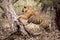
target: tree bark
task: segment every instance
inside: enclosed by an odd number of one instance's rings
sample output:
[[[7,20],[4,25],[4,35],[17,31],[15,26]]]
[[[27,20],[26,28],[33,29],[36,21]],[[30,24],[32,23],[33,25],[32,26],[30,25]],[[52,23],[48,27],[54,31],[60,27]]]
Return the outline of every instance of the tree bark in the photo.
[[[5,22],[5,23],[2,29],[5,30],[5,29],[3,29],[5,27],[5,24],[7,24],[6,26],[8,27],[9,24],[9,28],[8,29],[9,31],[7,31],[7,29],[6,29],[6,34],[5,35],[4,34],[0,35],[0,39],[2,39],[2,40],[6,38],[13,33],[17,31],[19,31],[25,34],[26,35],[26,31],[24,30],[24,27],[21,21],[19,23],[17,15],[13,8],[13,9],[12,0],[3,0],[2,3],[0,3],[0,6],[1,8],[4,11],[4,14],[3,15],[5,14],[5,16],[4,17],[6,17],[7,22],[8,21],[8,23],[6,23],[6,21],[2,22],[3,23]],[[0,31],[3,33],[5,32],[1,30]],[[4,18],[3,19],[5,20]],[[13,30],[15,30],[13,31]],[[2,36],[3,35],[3,37]],[[8,36],[6,37],[6,36]],[[3,24],[2,24],[3,25]],[[9,30],[10,29],[10,30]],[[8,33],[7,33],[8,32]],[[8,34],[8,35],[7,34]],[[2,37],[2,38],[1,38]]]

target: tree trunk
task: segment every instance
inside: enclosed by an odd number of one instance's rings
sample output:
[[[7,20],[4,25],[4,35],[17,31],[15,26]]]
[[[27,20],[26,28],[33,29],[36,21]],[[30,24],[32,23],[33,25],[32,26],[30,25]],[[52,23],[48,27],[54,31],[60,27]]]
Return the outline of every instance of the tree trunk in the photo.
[[[18,21],[18,18],[15,11],[14,11],[13,6],[11,2],[12,2],[12,0],[3,0],[3,2],[2,3],[0,3],[0,6],[1,8],[5,12],[3,15],[5,17],[2,19],[7,20],[7,21],[2,21],[1,24],[4,26],[1,27],[3,30],[6,30],[6,33],[5,34],[3,34],[4,33],[4,31],[0,30],[1,32],[0,34],[2,33],[2,35],[0,35],[0,39],[2,39],[2,40],[10,36],[13,33],[17,31],[21,31],[21,32],[26,34],[25,30],[25,31],[22,23]],[[3,25],[4,22],[6,23]],[[7,21],[9,22],[7,23]],[[7,27],[9,28],[7,29]],[[4,27],[5,29],[3,29]],[[8,32],[7,30],[9,30]],[[4,15],[5,15],[5,16]],[[3,28],[2,27],[3,27]],[[3,37],[2,36],[3,36]],[[2,38],[1,37],[2,37]]]

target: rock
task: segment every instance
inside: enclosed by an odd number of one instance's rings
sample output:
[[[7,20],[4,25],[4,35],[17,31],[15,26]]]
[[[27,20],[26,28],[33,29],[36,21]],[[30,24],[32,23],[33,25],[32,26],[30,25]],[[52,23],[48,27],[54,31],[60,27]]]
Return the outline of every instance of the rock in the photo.
[[[29,21],[22,18],[18,19],[25,25],[29,24],[26,22]]]
[[[25,26],[25,27],[28,32],[33,35],[38,35],[42,34],[44,30],[42,29],[44,28],[40,28],[39,25],[38,25],[31,23]]]
[[[9,21],[7,20],[9,19],[1,18],[0,19],[0,40],[2,40],[8,37],[13,33],[17,31],[17,28],[13,25],[12,27]]]

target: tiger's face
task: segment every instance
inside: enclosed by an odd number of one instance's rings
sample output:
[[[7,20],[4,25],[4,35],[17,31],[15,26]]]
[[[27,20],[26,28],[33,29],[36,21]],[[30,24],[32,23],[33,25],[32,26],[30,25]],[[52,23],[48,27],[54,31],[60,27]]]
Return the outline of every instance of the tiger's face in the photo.
[[[32,8],[28,6],[24,6],[24,9],[23,7],[22,12],[27,13],[31,13],[32,12]]]
[[[29,6],[24,6],[24,8],[22,10],[23,14],[21,16],[20,14],[18,18],[29,19],[31,15],[33,15],[34,14],[32,10],[34,10]]]

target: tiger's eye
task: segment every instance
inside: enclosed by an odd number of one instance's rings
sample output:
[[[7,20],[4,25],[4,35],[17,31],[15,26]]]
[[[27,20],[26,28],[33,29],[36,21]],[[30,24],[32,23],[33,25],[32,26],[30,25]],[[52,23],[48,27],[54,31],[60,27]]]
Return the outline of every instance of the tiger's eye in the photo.
[[[23,7],[26,8],[26,6]]]

